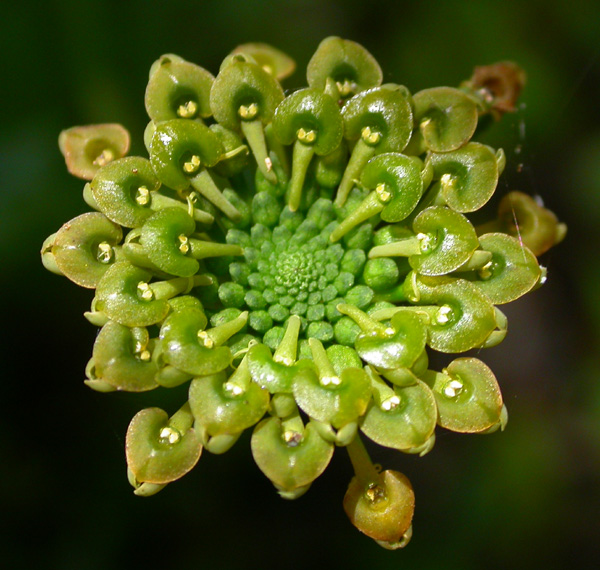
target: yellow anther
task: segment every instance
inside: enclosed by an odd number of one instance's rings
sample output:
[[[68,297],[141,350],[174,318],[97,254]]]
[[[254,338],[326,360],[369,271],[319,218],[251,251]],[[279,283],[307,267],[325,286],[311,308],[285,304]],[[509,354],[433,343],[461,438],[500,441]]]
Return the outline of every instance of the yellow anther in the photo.
[[[199,339],[203,344],[206,348],[213,348],[214,346],[214,342],[209,336],[206,331],[199,331],[198,333],[198,337]]]
[[[365,493],[366,496],[371,503],[375,503],[385,498],[385,490],[380,485],[374,484],[370,484]]]
[[[109,243],[105,242],[101,242],[98,246],[97,257],[98,261],[105,264],[109,263],[113,260],[114,256],[114,249]]]
[[[135,200],[139,205],[143,206],[147,205],[150,201],[150,193],[149,189],[145,186],[140,186],[137,190]]]
[[[244,393],[244,389],[235,383],[227,382],[223,385],[223,389],[231,395],[234,396],[239,396],[243,394]]]
[[[110,148],[105,149],[94,159],[93,164],[97,166],[101,167],[105,165],[114,160],[115,156],[114,152]]]
[[[137,289],[139,297],[145,301],[150,301],[154,299],[154,293],[148,283],[142,281],[137,284]]]
[[[177,110],[177,115],[182,118],[193,118],[196,114],[198,110],[198,104],[194,100],[190,100],[185,103],[179,106]]]
[[[267,172],[268,172],[272,171],[273,167],[273,164],[271,159],[269,158],[271,157],[265,157],[264,161],[266,166]]]
[[[389,411],[397,407],[400,403],[400,398],[396,395],[395,395],[385,400],[381,403],[381,409],[385,411]]]
[[[283,439],[286,444],[291,447],[295,447],[299,445],[302,440],[302,434],[298,433],[299,432],[288,430],[290,431],[285,431],[283,435]]]
[[[182,234],[178,236],[179,243],[180,241],[179,249],[183,254],[187,254],[190,250],[190,246],[189,239],[186,235]]]
[[[481,279],[485,280],[489,279],[492,275],[493,262],[491,260],[485,264],[479,271],[478,274]]]
[[[159,436],[160,442],[164,444],[168,444],[172,445],[176,443],[181,439],[181,435],[178,431],[171,427],[168,426],[161,429]]]
[[[286,366],[291,366],[295,363],[294,362],[291,358],[278,355],[275,355],[273,359],[275,362],[280,363]]]
[[[255,118],[258,113],[258,106],[256,103],[252,103],[249,105],[241,105],[238,110],[238,114],[242,120],[251,120]]]
[[[464,387],[463,383],[458,380],[454,379],[447,383],[443,390],[445,396],[450,397],[448,398],[453,398],[459,395],[462,391]]]
[[[380,142],[382,136],[380,132],[373,130],[368,125],[361,130],[361,136],[365,143],[372,145],[374,145]]]
[[[416,236],[420,243],[420,248],[422,252],[426,252],[430,251],[433,247],[433,237],[429,234],[422,233],[418,233]]]
[[[297,136],[298,140],[304,143],[309,144],[316,142],[317,135],[316,131],[312,130],[305,130],[304,128],[300,128],[297,132]]]
[[[432,119],[428,117],[429,118],[427,118],[420,122],[420,129],[424,129],[427,128],[432,121]]]
[[[143,361],[149,361],[151,357],[151,353],[147,350],[143,350],[143,351],[139,353],[139,358]]]
[[[447,305],[444,305],[440,307],[436,316],[436,323],[440,325],[446,324],[450,321],[453,312],[451,307]]]
[[[443,174],[440,180],[441,184],[444,189],[454,187],[457,178],[449,173],[444,173],[446,174]]]
[[[351,81],[345,78],[343,82],[337,81],[336,83],[339,93],[342,98],[346,98],[351,95],[355,92],[357,87],[356,83]]]
[[[186,173],[191,174],[195,173],[199,168],[201,164],[200,156],[194,155],[189,159],[191,160],[184,162],[183,169]]]
[[[376,186],[375,190],[378,195],[379,199],[384,202],[388,202],[392,196],[391,192],[388,191],[386,186],[385,183],[380,183]]]
[[[320,381],[321,385],[325,387],[331,385],[335,386],[339,386],[341,383],[341,379],[337,376],[326,376],[320,379]]]

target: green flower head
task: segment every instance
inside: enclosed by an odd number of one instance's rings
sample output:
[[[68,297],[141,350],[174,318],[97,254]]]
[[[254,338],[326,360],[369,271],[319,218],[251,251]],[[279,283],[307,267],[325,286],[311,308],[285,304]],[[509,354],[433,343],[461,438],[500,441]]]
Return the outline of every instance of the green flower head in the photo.
[[[70,221],[44,242],[41,253],[44,266],[95,292],[87,319],[100,328],[86,372],[88,386],[102,392],[155,390],[158,405],[164,389],[188,384],[188,400],[171,415],[159,407],[142,410],[132,420],[125,439],[129,479],[137,495],[152,495],[193,469],[203,452],[226,453],[246,429],[252,429],[251,447],[256,464],[285,499],[300,497],[326,468],[336,448],[346,446],[355,472],[343,502],[352,524],[386,548],[402,548],[410,539],[415,496],[407,477],[396,471],[381,471],[372,464],[361,438],[406,453],[423,455],[433,448],[438,427],[462,433],[489,433],[505,426],[507,415],[495,375],[479,358],[458,356],[439,372],[428,367],[431,351],[453,355],[498,344],[507,332],[507,319],[498,307],[542,285],[546,276],[536,257],[564,238],[565,226],[530,197],[515,191],[503,197],[496,220],[475,227],[468,216],[483,207],[493,195],[504,166],[504,153],[472,140],[482,114],[499,118],[506,91],[519,92],[524,76],[513,63],[490,68],[505,89],[496,94],[482,78],[484,68],[458,88],[438,87],[412,94],[406,86],[382,82],[382,71],[373,56],[355,42],[333,37],[323,41],[306,67],[308,87],[285,94],[281,83],[296,66],[286,54],[264,44],[243,44],[228,54],[216,75],[171,53],[161,56],[152,66],[144,100],[150,120],[143,137],[149,157],[126,157],[130,137],[120,125],[93,125],[65,130],[58,139],[70,171],[87,180],[82,196],[93,210]]]

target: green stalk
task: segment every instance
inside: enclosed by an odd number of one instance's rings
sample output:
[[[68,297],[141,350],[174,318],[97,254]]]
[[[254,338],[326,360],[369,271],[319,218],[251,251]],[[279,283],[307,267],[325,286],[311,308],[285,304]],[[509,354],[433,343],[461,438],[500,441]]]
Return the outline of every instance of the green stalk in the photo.
[[[271,160],[268,155],[265,138],[264,130],[262,122],[258,119],[249,121],[242,120],[240,125],[243,133],[249,145],[256,160],[259,169],[268,181],[273,184],[277,184],[277,177],[272,168]]]
[[[297,210],[300,204],[303,186],[307,170],[315,151],[313,146],[304,144],[300,140],[296,140],[293,149],[292,173],[288,188],[289,188],[288,203],[289,208],[293,213]]]
[[[224,196],[206,169],[201,169],[190,181],[191,186],[219,209],[229,218],[235,222],[239,221],[242,217],[239,211]]]
[[[371,191],[359,206],[348,215],[330,235],[330,242],[336,242],[352,229],[364,221],[381,212],[385,206],[377,197],[377,192]]]
[[[340,183],[334,204],[339,207],[343,206],[356,180],[358,180],[366,164],[375,154],[375,148],[368,145],[360,138],[357,142],[353,150],[344,173],[341,183]]]

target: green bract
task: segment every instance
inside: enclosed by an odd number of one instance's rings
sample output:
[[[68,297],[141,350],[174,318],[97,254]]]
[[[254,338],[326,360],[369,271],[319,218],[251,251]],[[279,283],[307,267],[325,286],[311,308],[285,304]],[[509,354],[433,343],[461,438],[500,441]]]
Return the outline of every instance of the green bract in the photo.
[[[387,549],[403,548],[411,538],[415,496],[407,477],[396,471],[381,471],[372,464],[361,438],[406,453],[424,455],[434,448],[437,428],[463,433],[490,433],[506,425],[507,414],[496,378],[483,362],[473,357],[457,356],[440,371],[429,369],[432,350],[445,357],[497,345],[507,334],[507,317],[497,308],[543,285],[546,275],[536,257],[561,240],[567,228],[536,200],[517,191],[501,196],[497,219],[474,227],[470,216],[492,199],[505,163],[504,153],[472,140],[482,113],[498,117],[511,109],[524,77],[513,63],[481,68],[459,88],[437,87],[411,94],[407,87],[382,81],[382,70],[368,50],[350,40],[325,38],[307,66],[308,88],[284,91],[281,83],[296,67],[287,55],[262,43],[240,45],[225,58],[216,76],[174,54],[163,55],[152,66],[144,100],[150,119],[143,137],[149,157],[124,157],[130,140],[120,125],[95,125],[64,130],[58,140],[71,172],[89,181],[83,188],[84,201],[94,210],[71,220],[44,241],[41,252],[44,267],[96,292],[86,318],[100,328],[86,371],[86,385],[100,392],[150,392],[163,407],[164,390],[188,384],[188,401],[171,416],[159,406],[142,410],[133,418],[126,435],[127,474],[137,496],[153,495],[194,467],[203,448],[214,454],[225,453],[250,429],[254,461],[285,499],[299,498],[324,471],[337,447],[347,447],[355,474],[343,501],[352,524]]]
[[[208,71],[196,65],[170,55],[163,55],[152,67],[145,95],[145,104],[148,115],[154,121],[162,121],[179,118],[190,119],[207,118],[212,114],[209,103],[210,91],[214,78]]]

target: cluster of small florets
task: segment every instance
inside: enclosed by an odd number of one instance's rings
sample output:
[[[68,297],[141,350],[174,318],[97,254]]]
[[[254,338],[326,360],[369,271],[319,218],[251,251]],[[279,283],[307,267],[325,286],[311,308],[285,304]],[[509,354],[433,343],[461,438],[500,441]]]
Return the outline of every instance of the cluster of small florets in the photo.
[[[475,228],[466,215],[483,207],[494,194],[505,162],[504,154],[472,140],[480,116],[510,112],[524,81],[520,68],[509,62],[480,68],[458,88],[438,87],[411,94],[405,86],[382,82],[382,71],[373,56],[355,42],[332,37],[322,42],[306,68],[309,87],[285,95],[281,83],[296,66],[286,55],[264,44],[241,45],[224,60],[217,76],[173,54],[163,55],[152,67],[144,103],[151,119],[143,137],[150,158],[126,157],[130,136],[121,125],[93,125],[65,130],[58,139],[70,172],[86,180],[83,197],[93,211],[71,220],[43,243],[42,258],[46,268],[96,292],[86,318],[100,328],[87,369],[87,385],[100,392],[161,390],[189,383],[188,401],[172,415],[157,407],[140,411],[131,421],[125,442],[130,482],[138,495],[152,495],[193,469],[203,451],[223,454],[252,426],[251,448],[256,463],[285,499],[300,497],[326,468],[336,447],[347,448],[355,473],[343,502],[352,524],[387,548],[405,546],[412,532],[414,495],[408,478],[396,471],[380,471],[371,462],[359,434],[385,447],[423,456],[434,446],[436,426],[462,433],[489,433],[505,426],[508,416],[493,372],[477,357],[456,357],[441,372],[429,369],[428,350],[451,354],[497,345],[507,333],[506,318],[498,308],[543,284],[545,273],[535,257],[562,239],[565,229],[554,215],[525,194],[513,191],[501,199],[497,219]]]

